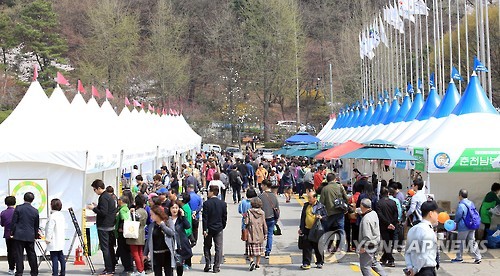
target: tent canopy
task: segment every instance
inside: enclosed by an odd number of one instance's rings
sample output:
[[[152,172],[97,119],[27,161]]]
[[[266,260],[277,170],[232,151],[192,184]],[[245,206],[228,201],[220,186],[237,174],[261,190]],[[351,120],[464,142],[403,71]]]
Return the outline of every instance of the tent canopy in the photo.
[[[348,153],[363,147],[363,145],[354,141],[350,140],[348,140],[348,141],[342,144],[332,148],[320,153],[320,154],[316,155],[315,159],[321,160],[322,159],[329,160],[333,159],[337,159],[341,156]]]
[[[320,139],[306,132],[298,132],[298,133],[288,138],[285,142],[289,144],[306,143],[315,143],[320,142]]]
[[[412,161],[418,160],[416,158],[402,150],[394,148],[384,147],[364,147],[341,156],[343,158],[364,159],[375,160],[373,159],[386,160]]]

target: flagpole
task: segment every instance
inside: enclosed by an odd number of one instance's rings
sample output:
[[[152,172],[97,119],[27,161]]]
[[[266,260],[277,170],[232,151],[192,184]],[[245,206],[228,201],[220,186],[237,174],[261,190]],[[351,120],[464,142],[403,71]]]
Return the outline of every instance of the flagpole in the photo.
[[[421,73],[422,91],[422,96],[426,95],[425,94],[424,75],[425,70],[424,69],[424,61],[423,56],[424,58],[423,51],[423,44],[422,25],[422,15],[419,15],[419,32],[420,50],[420,63]]]
[[[412,42],[412,35],[411,24],[411,20],[409,24],[409,45],[410,63],[410,80],[412,85],[414,84],[413,73],[413,59]]]
[[[450,69],[450,80],[452,77],[452,73],[453,61],[452,42],[453,35],[452,34],[451,14],[451,0],[448,0],[448,11],[449,29],[449,53]]]
[[[387,61],[390,61],[387,63],[387,67],[389,74],[390,78],[389,79],[389,83],[388,87],[389,93],[392,93],[391,88],[395,85],[394,80],[397,73],[394,72],[394,64],[393,59],[394,61],[393,48],[393,31],[390,27],[386,30],[389,30],[389,46],[386,52],[387,52]]]
[[[403,43],[404,51],[403,50],[404,56],[404,85],[407,85],[408,81],[407,68],[407,59],[406,42],[406,30],[404,33]],[[403,30],[404,28],[404,19],[403,21]]]
[[[427,60],[427,82],[430,83],[430,60],[429,43],[429,31],[428,18],[428,14],[426,17],[426,42]]]
[[[435,78],[434,85],[439,88],[438,89],[439,95],[442,95],[442,90],[441,92],[442,87],[440,82],[441,76],[441,66],[437,67],[440,60],[440,49],[438,46],[439,35],[438,26],[438,9],[437,0],[433,0],[433,26],[434,38],[433,36],[434,44],[434,60]]]
[[[414,36],[415,50],[415,73],[417,84],[417,93],[419,90],[418,79],[420,78],[419,71],[419,50],[418,31],[419,33],[418,24],[417,25],[419,18],[418,16],[414,18],[416,20],[414,24],[415,28]]]
[[[480,56],[478,53],[478,58],[480,58],[484,63],[486,60],[485,38],[485,34],[484,23],[485,25],[484,18],[484,10],[483,6],[484,4],[484,0],[480,0],[480,6],[479,4],[480,14]],[[482,72],[481,75],[481,83],[483,87],[483,88],[487,89],[486,76],[487,72]]]
[[[458,56],[458,66],[459,72],[462,72],[461,65],[461,43],[460,24],[460,14],[459,1],[456,1],[457,15],[457,38],[458,44],[457,42]],[[460,91],[461,89],[461,79],[458,80],[459,85],[458,87]]]
[[[402,43],[403,38],[400,32],[399,34],[398,32],[399,55],[398,59],[400,63],[398,64],[399,70],[399,79],[400,81],[398,87],[402,87],[404,86],[403,82],[403,78],[402,67],[403,63],[402,56],[403,58],[402,49]],[[406,67],[405,69],[405,75],[406,73]],[[403,30],[404,32],[404,27]]]
[[[470,64],[469,57],[469,48],[468,29],[468,20],[467,5],[467,1],[464,1],[464,6],[465,24],[465,28],[466,46],[466,58],[467,82],[471,81],[470,80],[470,69],[469,62]],[[461,89],[460,89],[459,92],[461,96]]]
[[[445,87],[447,82],[445,80],[445,57],[444,35],[444,29],[443,10],[443,4],[444,0],[440,2],[440,21],[441,25],[440,29],[441,31],[440,35],[441,41],[441,54],[442,60],[441,58],[442,70],[442,74],[441,85],[443,91]]]
[[[485,29],[486,37],[486,53],[487,59],[486,57],[487,64],[487,68],[490,70],[487,72],[488,86],[488,90],[490,102],[492,102],[492,84],[491,69],[492,71],[491,62],[491,57],[490,40],[489,19],[489,12],[488,3],[486,3],[485,11],[486,31]],[[500,2],[498,4],[500,7]],[[500,22],[500,17],[499,20]]]

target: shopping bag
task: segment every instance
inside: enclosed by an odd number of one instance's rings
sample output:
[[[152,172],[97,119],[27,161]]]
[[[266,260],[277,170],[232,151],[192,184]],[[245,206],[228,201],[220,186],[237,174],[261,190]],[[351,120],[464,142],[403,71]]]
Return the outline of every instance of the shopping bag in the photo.
[[[129,220],[125,220],[123,226],[123,234],[124,238],[137,239],[139,238],[139,232],[140,222],[135,220],[135,216],[133,213],[131,217],[133,219]]]
[[[320,219],[316,219],[316,220],[312,228],[309,233],[308,238],[308,240],[312,241],[316,243],[320,240],[321,236],[325,233],[323,226]]]

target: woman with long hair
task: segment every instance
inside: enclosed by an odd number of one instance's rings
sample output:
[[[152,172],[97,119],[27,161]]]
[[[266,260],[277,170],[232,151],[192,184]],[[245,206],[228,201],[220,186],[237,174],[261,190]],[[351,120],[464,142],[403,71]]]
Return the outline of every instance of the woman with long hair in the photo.
[[[178,200],[170,203],[168,212],[170,216],[168,220],[171,220],[175,226],[176,242],[177,242],[175,250],[179,250],[177,252],[181,257],[183,262],[188,259],[192,257],[192,253],[190,244],[187,235],[185,231],[191,228],[191,226],[185,215],[184,211],[181,207],[182,203]],[[182,264],[176,266],[177,276],[183,276],[183,264]]]
[[[135,198],[135,209],[132,213],[133,217],[140,222],[139,231],[139,235],[137,239],[126,239],[127,246],[129,244],[131,254],[134,261],[136,265],[137,270],[139,274],[137,275],[145,275],[144,269],[143,254],[143,250],[145,242],[145,227],[147,222],[148,216],[148,212],[144,209],[145,203],[145,198],[141,195],[137,195]]]
[[[175,232],[175,226],[173,220],[170,220],[164,210],[161,206],[154,205],[151,209],[151,218],[153,221],[149,226],[147,243],[145,244],[144,257],[149,256],[153,268],[154,276],[162,276],[164,271],[166,276],[173,276],[173,269],[175,266],[175,260],[174,256],[175,252],[174,244]]]

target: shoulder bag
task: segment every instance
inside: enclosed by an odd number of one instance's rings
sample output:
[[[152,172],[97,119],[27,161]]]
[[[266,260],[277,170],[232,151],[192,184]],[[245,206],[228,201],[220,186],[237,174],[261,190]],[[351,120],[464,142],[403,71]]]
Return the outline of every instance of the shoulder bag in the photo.
[[[264,192],[266,196],[267,201],[268,201],[272,208],[274,217],[274,220],[278,220],[280,216],[280,209],[275,206],[271,201],[268,196],[267,192]]]
[[[139,237],[139,232],[140,222],[136,220],[135,219],[135,212],[132,212],[131,218],[133,219],[129,220],[125,220],[123,224],[123,234],[124,238],[134,239],[138,239]]]

